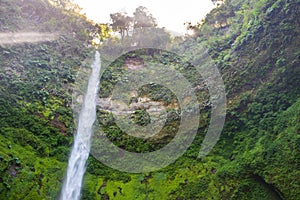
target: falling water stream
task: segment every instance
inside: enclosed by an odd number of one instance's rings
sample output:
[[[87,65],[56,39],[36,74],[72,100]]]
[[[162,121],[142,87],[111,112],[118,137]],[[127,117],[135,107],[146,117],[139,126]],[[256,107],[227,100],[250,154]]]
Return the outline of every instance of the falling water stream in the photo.
[[[96,98],[98,89],[99,81],[99,77],[101,66],[100,56],[99,52],[95,52],[95,59],[91,67],[92,71],[88,83],[87,91],[85,95],[84,101],[80,112],[78,121],[77,132],[74,139],[74,144],[69,159],[66,178],[65,178],[60,198],[62,200],[76,200],[80,199],[80,195],[83,177],[85,172],[86,162],[88,158],[90,150],[90,141],[93,130],[93,125],[96,118]]]

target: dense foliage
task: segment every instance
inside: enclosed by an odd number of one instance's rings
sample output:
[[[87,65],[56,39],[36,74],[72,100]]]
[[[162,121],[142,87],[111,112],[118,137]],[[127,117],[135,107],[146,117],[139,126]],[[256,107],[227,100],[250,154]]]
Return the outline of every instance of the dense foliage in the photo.
[[[79,17],[73,12],[66,13],[63,9],[56,8],[46,1],[25,0],[27,1],[1,1],[0,24],[1,33],[5,34],[33,32],[58,34],[57,40],[38,43],[27,43],[5,44],[0,46],[0,119],[0,154],[1,164],[0,199],[38,199],[45,198],[52,199],[56,198],[60,189],[64,175],[74,131],[73,116],[71,109],[71,89],[76,77],[77,71],[80,67],[89,67],[93,53],[89,47],[90,36],[89,32],[94,29],[92,24],[83,17]]]
[[[178,70],[197,88],[197,97],[200,102],[201,118],[198,133],[193,143],[186,153],[174,163],[159,171],[142,174],[129,174],[110,169],[91,156],[88,161],[82,194],[82,199],[271,199],[298,199],[300,195],[300,108],[300,2],[296,0],[228,0],[210,12],[204,21],[192,27],[196,34],[173,46],[191,60],[199,59],[198,53],[206,49],[220,71],[226,87],[227,99],[227,114],[225,126],[219,141],[210,154],[202,159],[197,158],[199,148],[208,125],[210,106],[207,89],[201,77],[189,63],[185,63],[178,57],[169,52],[152,50],[131,52],[121,57],[110,65],[102,76],[100,93],[103,98],[109,97],[114,86],[127,70],[124,66],[129,59],[137,59],[143,63],[167,64]],[[84,17],[75,13],[75,7],[66,11],[64,4],[70,1],[54,1],[57,5],[51,5],[45,0],[0,0],[0,29],[1,33],[22,32],[45,32],[60,34],[56,40],[37,43],[6,44],[0,47],[0,199],[54,199],[58,197],[64,176],[75,127],[72,106],[71,94],[76,82],[77,71],[87,71],[92,59],[94,50],[91,44],[92,37],[99,29]],[[118,128],[110,112],[98,108],[97,116],[100,123],[113,143],[132,152],[148,152],[164,146],[174,136],[180,119],[180,113],[176,98],[169,89],[151,83],[138,90],[138,97],[147,97],[168,107],[168,120],[158,139],[146,140],[129,137]],[[132,116],[132,120],[142,126],[148,125],[150,119],[145,109],[140,108]]]

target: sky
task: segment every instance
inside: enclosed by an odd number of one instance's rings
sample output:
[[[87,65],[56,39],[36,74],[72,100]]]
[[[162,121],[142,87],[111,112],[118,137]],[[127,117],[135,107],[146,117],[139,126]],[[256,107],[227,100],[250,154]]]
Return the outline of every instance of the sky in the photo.
[[[159,27],[165,27],[167,30],[183,34],[185,33],[184,24],[186,22],[191,22],[194,24],[200,21],[204,18],[207,13],[214,8],[214,6],[211,0],[147,0],[107,0],[103,1],[97,0],[75,0],[73,1],[83,8],[82,13],[85,13],[89,19],[91,19],[96,22],[107,23],[110,19],[110,14],[118,12],[125,12],[131,16],[134,11],[138,6],[142,6],[146,7],[149,11],[157,20]]]

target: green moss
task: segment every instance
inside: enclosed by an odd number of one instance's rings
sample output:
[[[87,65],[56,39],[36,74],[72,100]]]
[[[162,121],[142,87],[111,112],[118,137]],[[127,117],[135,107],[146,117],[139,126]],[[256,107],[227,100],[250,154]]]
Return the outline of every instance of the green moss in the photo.
[[[196,88],[203,86],[195,91],[201,106],[201,119],[198,133],[194,142],[185,154],[166,168],[148,174],[132,174],[116,171],[104,165],[91,156],[88,161],[82,194],[82,199],[247,199],[296,199],[300,196],[299,189],[300,138],[299,61],[299,2],[280,0],[252,0],[248,2],[237,0],[227,0],[224,4],[210,13],[193,38],[188,38],[174,49],[182,49],[183,58],[166,51],[143,50],[131,52],[113,62],[105,71],[101,80],[100,97],[109,97],[115,85],[128,71],[123,67],[126,59],[139,56],[146,63],[166,65],[179,72]],[[43,1],[14,1],[1,1],[0,16],[0,31],[16,31],[25,24],[38,31],[63,33],[57,41],[33,44],[28,43],[12,46],[0,46],[0,199],[56,199],[61,188],[73,137],[74,127],[73,114],[71,108],[71,89],[76,86],[84,91],[85,83],[74,82],[76,77],[85,81],[84,71],[88,69],[94,50],[88,48],[89,33],[94,27],[82,17],[71,14],[66,14]],[[196,158],[210,119],[209,93],[203,79],[193,66],[184,60],[198,61],[202,59],[198,52],[207,51],[220,71],[226,87],[228,102],[226,123],[220,139],[210,154],[202,159]],[[168,136],[157,142],[140,140],[129,137],[117,127],[111,114],[98,110],[98,118],[109,138],[117,145],[130,151],[141,152],[153,151],[162,147],[170,141],[177,130],[181,113],[174,108],[168,109],[169,115],[166,125],[161,131]],[[142,86],[138,92],[139,97],[146,96],[167,106],[176,105],[177,99],[169,89],[155,84]],[[147,125],[150,119],[145,110],[138,110],[133,117],[133,121],[141,125]],[[35,11],[42,10],[39,17],[41,24],[37,25],[29,16]],[[213,63],[203,63],[203,68]]]

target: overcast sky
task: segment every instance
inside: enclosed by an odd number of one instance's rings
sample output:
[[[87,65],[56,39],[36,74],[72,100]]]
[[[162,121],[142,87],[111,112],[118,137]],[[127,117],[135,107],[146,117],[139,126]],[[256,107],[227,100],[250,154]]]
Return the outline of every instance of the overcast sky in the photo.
[[[127,12],[130,16],[138,6],[145,6],[156,19],[160,27],[165,27],[169,30],[181,33],[184,33],[184,28],[183,23],[190,21],[193,23],[195,23],[199,21],[214,7],[211,0],[172,0],[174,1],[166,0],[107,0],[103,1],[99,0],[75,0],[83,9],[83,13],[86,13],[87,17],[97,22],[107,23],[110,19],[109,14],[117,12]]]

